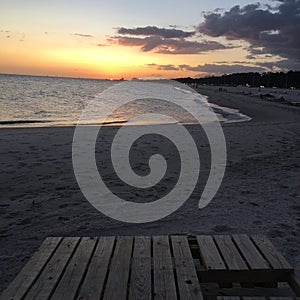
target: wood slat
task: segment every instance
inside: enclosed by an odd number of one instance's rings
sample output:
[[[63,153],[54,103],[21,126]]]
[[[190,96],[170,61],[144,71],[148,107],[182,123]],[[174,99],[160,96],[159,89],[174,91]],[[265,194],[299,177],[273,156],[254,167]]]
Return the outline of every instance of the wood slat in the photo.
[[[119,300],[126,299],[127,295],[127,291],[129,275],[131,256],[132,252],[133,240],[133,236],[123,236],[121,237],[117,237],[115,250],[112,259],[110,267],[106,286],[104,292],[104,299],[115,300],[113,299]]]
[[[288,276],[288,282],[290,286],[293,290],[296,295],[299,296],[300,296],[300,279],[293,273]]]
[[[263,255],[268,261],[272,267],[274,269],[278,270],[283,269],[292,271],[293,269],[283,256],[277,251],[273,245],[268,239],[267,237],[259,235],[254,235],[253,234],[252,239],[257,246],[259,248]]]
[[[267,298],[263,297],[247,297],[231,296],[225,296],[221,297],[217,297],[217,300],[267,300]],[[286,300],[288,300],[291,298],[286,298]]]
[[[131,268],[131,273],[129,293],[129,300],[149,300],[152,298],[151,293],[151,238],[144,236],[136,236],[134,243],[133,256]]]
[[[144,300],[159,299],[203,299],[195,265],[188,240],[186,236],[171,236],[171,246],[168,236],[158,236],[150,237],[141,236],[137,237],[102,237],[93,239],[89,238],[68,237],[47,238],[38,250],[0,298],[0,300],[37,300],[50,299],[79,300],[106,299],[136,299]],[[223,278],[227,282],[252,282],[259,278],[259,282],[278,281],[287,281],[296,294],[300,296],[300,281],[295,275],[290,265],[266,237],[262,236],[232,235],[234,236],[196,236],[200,257],[207,270],[201,269],[202,280],[215,280],[219,281]],[[263,297],[226,297],[216,298],[226,300],[263,300]],[[300,300],[300,298],[274,297],[268,300]],[[151,270],[153,261],[153,279]]]
[[[176,270],[178,288],[180,297],[180,299],[186,299],[190,300],[195,299],[201,300],[204,299],[201,290],[194,263],[193,258],[190,251],[188,241],[186,236],[172,236],[171,238]]]
[[[240,255],[230,236],[215,236],[214,239],[222,255],[229,270],[248,270],[248,268],[242,257]]]
[[[248,297],[230,296],[223,296],[221,297],[217,297],[217,300],[268,300],[266,299],[275,300],[296,300],[300,299],[300,298],[286,297],[272,297],[268,298],[264,297]]]
[[[267,298],[263,297],[244,297],[241,299],[246,300],[267,300]],[[287,298],[286,300],[288,300]]]
[[[153,252],[154,274],[154,300],[158,299],[173,300],[177,299],[176,287],[175,282],[171,255],[169,241],[167,236],[153,236]]]
[[[115,241],[115,237],[100,237],[97,245],[90,262],[86,275],[82,284],[79,291],[77,299],[80,300],[89,300],[100,299],[102,293],[104,289],[104,284],[108,271],[108,267],[111,257],[113,248]]]
[[[189,246],[188,240],[186,236],[171,236],[171,240],[172,244],[173,254],[175,262],[175,266],[186,267],[192,268],[194,269],[195,267],[192,255]]]
[[[216,300],[240,300],[240,297],[236,296],[221,296],[216,298],[218,299]]]
[[[286,297],[270,297],[270,300],[293,300],[298,298]]]
[[[144,257],[147,258],[151,258],[151,237],[149,236],[137,236],[135,237],[133,253],[133,258],[140,258]]]
[[[59,237],[48,237],[43,243],[39,249],[32,257],[29,261],[6,290],[0,297],[1,300],[7,300],[9,299],[18,300],[22,299],[30,287],[34,282],[40,273],[63,238]]]
[[[213,240],[214,239],[210,236],[196,236],[200,252],[200,256],[207,270],[226,270],[226,267]]]
[[[270,265],[268,263],[262,256],[248,236],[244,234],[240,235],[233,235],[233,239],[235,243],[239,249],[246,260],[251,269],[258,270],[270,269]]]
[[[51,298],[53,300],[63,300],[67,299],[70,300],[74,299],[84,274],[97,241],[96,239],[92,239],[84,236],[81,240],[76,250],[68,264],[62,277]]]
[[[29,291],[25,298],[29,300],[40,300],[49,299],[49,297],[53,291],[61,276],[79,241],[81,238],[67,237],[62,239],[62,241],[57,249],[34,284]]]

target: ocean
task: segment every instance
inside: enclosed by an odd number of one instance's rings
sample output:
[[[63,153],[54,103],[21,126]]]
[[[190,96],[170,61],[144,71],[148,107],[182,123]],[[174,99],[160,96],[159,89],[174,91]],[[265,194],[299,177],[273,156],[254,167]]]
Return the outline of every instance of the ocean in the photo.
[[[85,108],[93,101],[97,100],[97,106],[106,108],[112,104],[109,100],[103,100],[99,95],[109,88],[122,82],[117,81],[89,79],[33,76],[17,75],[10,75],[0,74],[0,127],[36,127],[65,126],[76,125]],[[158,102],[150,99],[146,104],[137,102],[133,105],[118,109],[115,115],[110,117],[110,119],[104,119],[96,114],[90,118],[86,118],[81,124],[87,125],[104,124],[108,125],[125,124],[135,124],[130,121],[131,117],[144,110],[149,112],[149,108],[159,111]],[[221,122],[237,122],[250,120],[247,116],[243,115],[239,111],[215,105],[211,105]],[[177,115],[178,122],[185,123],[193,122],[179,112],[178,110]],[[181,84],[170,81],[155,81],[173,85],[175,90]],[[150,119],[146,121],[150,123],[164,122],[164,120]],[[206,101],[205,97],[202,98]]]

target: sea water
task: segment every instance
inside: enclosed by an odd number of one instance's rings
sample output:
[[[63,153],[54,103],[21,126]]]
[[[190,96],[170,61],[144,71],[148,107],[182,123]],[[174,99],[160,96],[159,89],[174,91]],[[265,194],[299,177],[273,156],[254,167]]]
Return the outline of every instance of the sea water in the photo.
[[[50,77],[15,75],[10,75],[0,74],[0,127],[36,127],[63,126],[76,125],[83,111],[92,100],[97,99],[99,105],[108,106],[110,105],[109,101],[103,102],[99,96],[103,91],[116,84],[121,83],[119,81],[73,78]],[[134,115],[144,109],[149,111],[149,107],[159,112],[158,102],[150,100],[145,104],[150,106],[144,107],[145,103],[140,104],[136,102],[135,106],[131,106],[123,110],[120,108],[115,116],[109,120],[105,120],[95,117],[86,120],[81,124],[90,125],[99,124],[114,125],[122,123],[126,124],[129,119]],[[239,111],[211,104],[212,108],[215,112],[221,122],[229,122],[246,121],[250,118],[242,114]],[[159,81],[164,84],[171,84],[175,90],[181,88],[179,83],[170,81]],[[180,123],[190,123],[188,118],[181,116],[179,112],[177,118]],[[148,120],[149,123],[156,123],[161,121],[156,119]]]

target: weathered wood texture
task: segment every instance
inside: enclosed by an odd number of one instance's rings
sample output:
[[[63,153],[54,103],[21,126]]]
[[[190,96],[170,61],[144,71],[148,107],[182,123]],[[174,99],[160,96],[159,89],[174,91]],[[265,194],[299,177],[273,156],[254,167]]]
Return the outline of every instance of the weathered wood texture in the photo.
[[[278,252],[267,238],[263,236],[234,235],[204,236],[177,236],[131,236],[91,238],[85,237],[55,237],[47,238],[16,278],[2,295],[0,300],[54,300],[64,299],[71,300],[115,299],[122,300],[180,299],[182,300],[205,299],[201,290],[200,283],[213,282],[223,286],[239,283],[243,285],[265,284],[265,286],[282,281],[288,282],[296,295],[300,295],[300,282],[293,272],[292,268],[282,255]],[[230,300],[263,300],[265,297],[230,297],[224,296],[217,299]],[[281,299],[277,297],[271,300]],[[288,300],[293,298],[281,298]]]

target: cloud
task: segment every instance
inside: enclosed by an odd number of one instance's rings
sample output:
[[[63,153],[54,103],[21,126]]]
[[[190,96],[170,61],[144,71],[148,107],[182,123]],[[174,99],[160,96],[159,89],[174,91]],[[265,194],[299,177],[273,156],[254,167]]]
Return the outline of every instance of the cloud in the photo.
[[[21,32],[14,31],[8,30],[0,30],[0,38],[5,39],[15,40],[21,42],[23,42],[25,39],[25,33]]]
[[[156,68],[158,70],[164,70],[169,71],[173,70],[176,71],[180,70],[180,68],[175,66],[172,64],[159,65],[154,63],[150,63],[152,64],[147,64],[148,67],[152,68]]]
[[[164,38],[156,35],[154,36],[145,37],[143,38],[139,37],[117,36],[113,37],[109,40],[111,43],[115,43],[122,46],[128,46],[132,47],[136,46],[140,47],[143,52],[153,51],[157,53],[166,54],[197,54],[217,50],[233,48],[230,46],[228,47],[218,42],[212,41],[204,41],[200,42],[196,41],[189,41],[183,38],[176,39],[170,38]]]
[[[9,30],[0,30],[0,37],[8,39],[12,38],[11,37],[11,33],[13,33]]]
[[[194,31],[190,32],[185,31],[173,28],[169,29],[165,28],[159,28],[155,26],[148,26],[146,27],[139,27],[131,29],[132,28],[126,28],[122,27],[118,29],[117,33],[123,35],[145,36],[159,36],[163,38],[184,38],[193,36],[195,33]]]
[[[172,28],[160,28],[156,26],[152,26],[129,28],[122,27],[117,30],[117,35],[109,38],[107,42],[111,44],[116,44],[121,46],[136,47],[140,47],[141,51],[146,52],[152,51],[153,52],[163,54],[199,54],[211,51],[234,48],[232,45],[226,46],[221,43],[214,41],[208,41],[203,39],[200,41],[195,40],[197,37],[195,31],[186,31],[175,28],[176,26],[172,24]]]
[[[179,65],[179,68],[182,70],[196,72],[208,73],[213,74],[237,73],[248,72],[261,72],[266,70],[265,67],[261,66],[249,66],[241,64],[235,64],[231,65],[227,64],[207,64],[195,66],[192,66],[184,64],[183,65]]]
[[[246,55],[246,59],[251,59],[249,60],[256,59],[256,56],[252,54],[248,54],[250,55]]]
[[[208,13],[204,15],[205,20],[197,27],[197,31],[208,36],[215,37],[224,37],[228,40],[243,40],[249,42],[252,47],[248,49],[252,55],[268,54],[278,55],[282,57],[296,60],[300,59],[300,0],[278,0],[276,6],[263,6],[259,3],[252,4],[241,7],[237,5],[224,13],[214,12]]]
[[[243,64],[243,62],[239,62],[239,64],[219,64],[221,63],[215,64],[205,64],[201,65],[193,66],[187,64],[183,64],[176,66],[172,64],[154,64],[156,63],[147,64],[148,67],[157,69],[158,70],[177,71],[181,70],[182,71],[187,71],[201,73],[205,73],[213,75],[213,74],[218,75],[223,74],[255,72],[262,72],[267,70],[271,66],[267,65],[255,65],[251,66]]]
[[[253,54],[248,54],[247,56],[246,54],[246,59],[253,60],[259,58],[273,58],[273,55],[269,54],[255,54],[257,55]],[[252,50],[255,51],[255,49]]]
[[[277,71],[281,70],[283,71],[296,70],[300,70],[300,61],[297,62],[289,60],[290,59],[284,59],[279,61],[273,62],[256,62],[256,65],[267,68],[273,71]]]
[[[91,38],[94,36],[89,34],[74,33],[74,34],[72,35],[77,36],[85,38]]]

